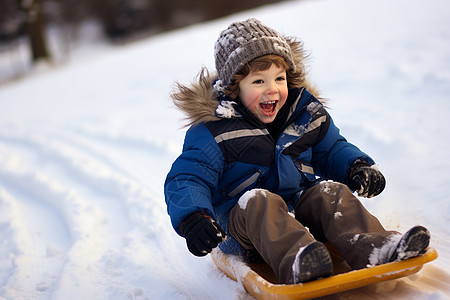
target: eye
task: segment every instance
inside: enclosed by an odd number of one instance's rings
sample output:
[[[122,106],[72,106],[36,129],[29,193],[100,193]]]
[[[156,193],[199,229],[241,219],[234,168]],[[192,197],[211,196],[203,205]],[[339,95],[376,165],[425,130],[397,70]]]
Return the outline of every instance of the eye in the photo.
[[[276,81],[285,81],[286,79],[286,77],[284,76],[280,76],[276,78]]]
[[[264,83],[264,81],[260,79],[256,80],[255,80],[251,83],[256,84],[260,84]]]

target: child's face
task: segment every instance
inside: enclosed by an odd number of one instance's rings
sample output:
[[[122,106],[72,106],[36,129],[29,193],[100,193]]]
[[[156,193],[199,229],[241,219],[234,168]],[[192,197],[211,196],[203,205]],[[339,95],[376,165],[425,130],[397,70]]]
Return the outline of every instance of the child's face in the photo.
[[[258,118],[262,122],[266,124],[273,122],[278,112],[285,103],[288,93],[286,70],[283,68],[278,67],[273,63],[270,68],[264,71],[250,72],[245,78],[240,81],[239,86],[240,91],[239,96],[244,106]]]

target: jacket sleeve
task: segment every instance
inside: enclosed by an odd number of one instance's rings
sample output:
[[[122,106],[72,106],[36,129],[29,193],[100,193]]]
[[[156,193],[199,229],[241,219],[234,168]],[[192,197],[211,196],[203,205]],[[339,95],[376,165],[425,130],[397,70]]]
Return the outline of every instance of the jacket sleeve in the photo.
[[[184,218],[196,211],[203,211],[215,219],[214,210],[212,204],[212,196],[218,184],[218,180],[223,168],[224,163],[222,154],[219,147],[211,134],[202,124],[190,128],[186,134],[182,154],[175,161],[166,178],[164,190],[168,213],[171,219],[172,225],[177,233],[180,234],[179,227]]]
[[[365,161],[372,165],[376,163],[373,160],[373,159],[354,145],[350,143],[341,135],[339,130],[335,125],[330,115],[326,112],[325,112],[327,119],[321,126],[322,138],[318,143],[313,146],[313,158],[312,163],[319,176],[346,184],[348,184],[349,171],[351,166],[356,160]]]

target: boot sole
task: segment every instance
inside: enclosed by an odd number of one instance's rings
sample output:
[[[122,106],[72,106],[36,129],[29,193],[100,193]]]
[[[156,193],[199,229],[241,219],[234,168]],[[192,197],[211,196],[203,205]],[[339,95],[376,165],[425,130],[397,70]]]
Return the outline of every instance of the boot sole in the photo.
[[[417,256],[425,253],[429,245],[430,239],[430,233],[425,227],[421,226],[415,226],[408,231],[401,239],[397,246],[396,251],[391,255],[390,262],[403,260]]]
[[[333,275],[333,266],[331,257],[325,245],[319,242],[314,242],[305,247],[295,261],[294,266],[299,266],[299,272],[294,269],[296,267],[293,267],[293,274],[298,273],[292,277],[294,277],[292,283],[302,283],[315,280],[321,278],[329,277]]]

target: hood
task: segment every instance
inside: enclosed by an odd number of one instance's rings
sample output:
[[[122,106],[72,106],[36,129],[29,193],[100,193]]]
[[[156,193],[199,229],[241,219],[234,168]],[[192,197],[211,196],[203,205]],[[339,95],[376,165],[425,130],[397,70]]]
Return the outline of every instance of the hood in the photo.
[[[185,115],[186,126],[194,125],[205,122],[214,121],[224,118],[228,118],[236,116],[233,106],[234,102],[222,94],[220,96],[213,88],[214,83],[217,79],[217,75],[209,73],[204,66],[193,83],[189,86],[176,83],[173,91],[171,97],[174,103]],[[297,67],[301,68],[305,70],[306,55],[300,42],[286,37],[291,48]],[[319,97],[319,92],[315,85],[305,78],[301,80],[301,84],[297,88],[304,87],[314,96],[322,102],[324,101]]]

